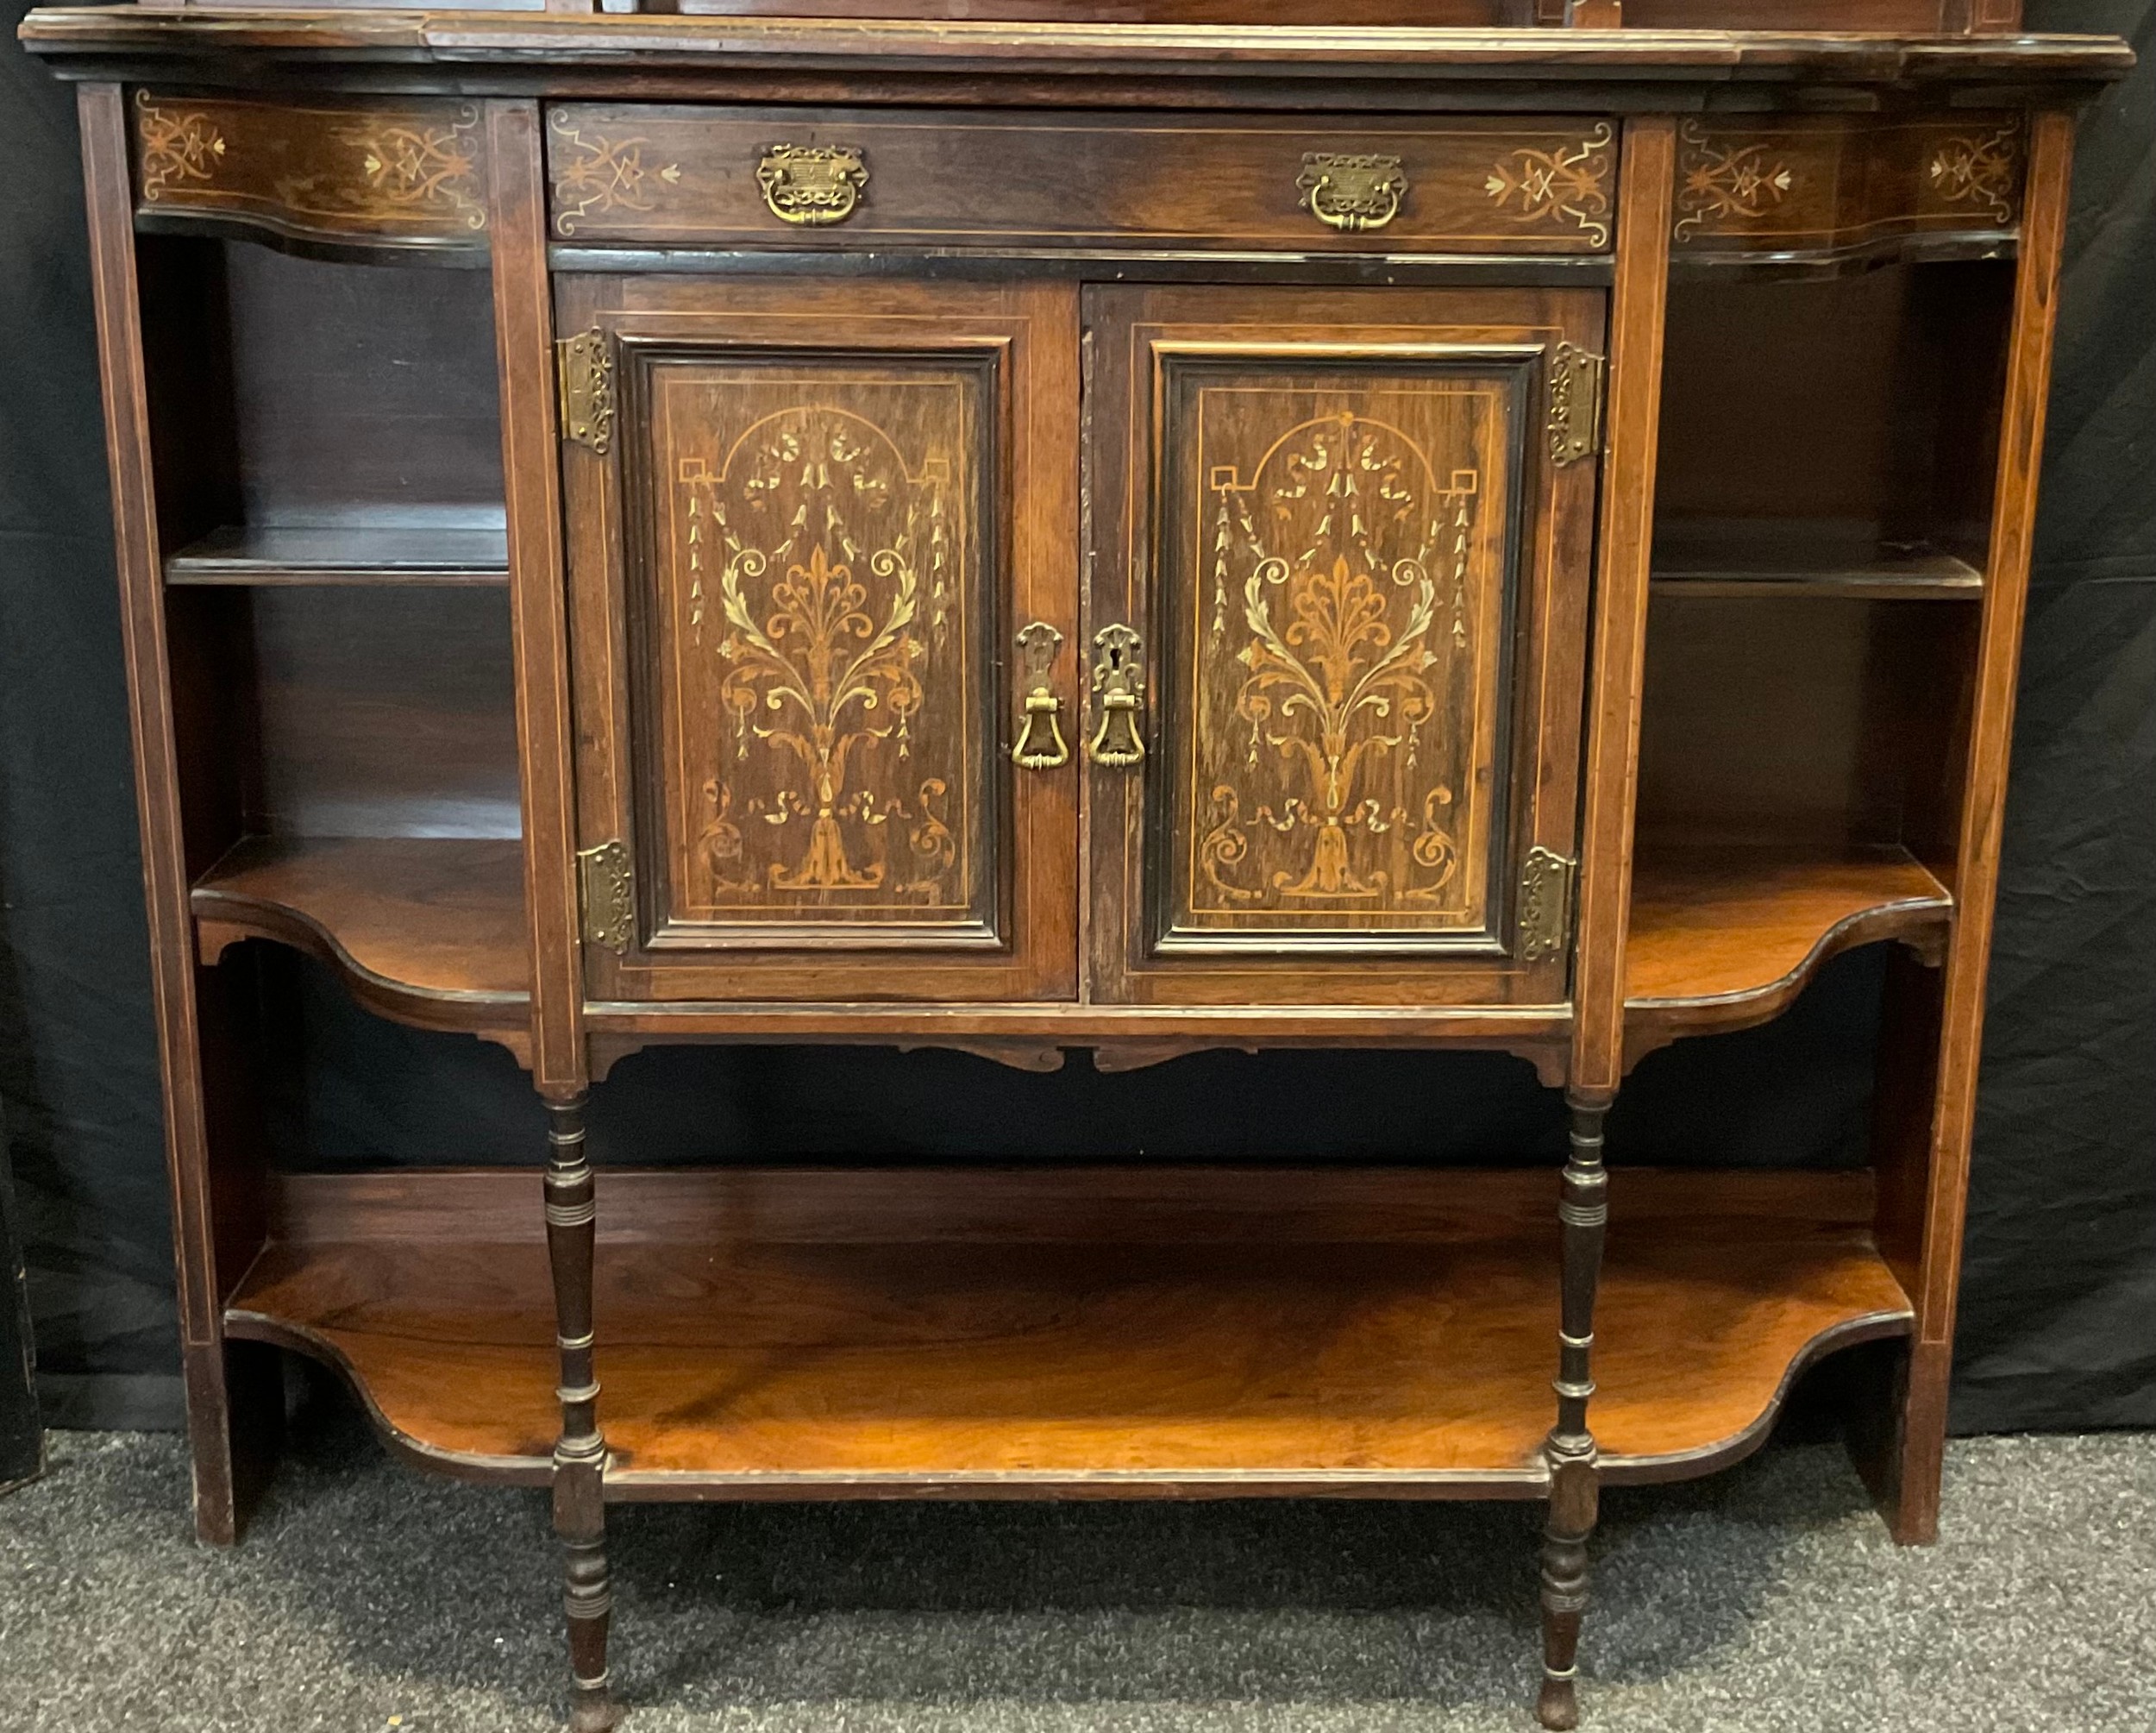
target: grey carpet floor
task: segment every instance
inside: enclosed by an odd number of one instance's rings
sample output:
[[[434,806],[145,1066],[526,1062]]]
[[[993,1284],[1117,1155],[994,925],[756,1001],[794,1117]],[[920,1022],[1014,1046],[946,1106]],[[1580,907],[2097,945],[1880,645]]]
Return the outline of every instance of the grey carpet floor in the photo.
[[[635,1733],[1376,1733],[1376,1730],[1525,1733],[1534,1671],[1532,1506],[1300,1504],[643,1507],[615,1513],[616,1658]],[[2156,1730],[2156,1438],[2118,1435],[1962,1441],[1951,1450],[1941,1544],[1908,1551],[1890,1545],[1837,1444],[1783,1443],[1714,1481],[1611,1494],[1597,1544],[1584,1692],[1589,1729],[1655,1733],[1689,1730]],[[245,1544],[216,1554],[189,1538],[182,1445],[166,1435],[60,1434],[49,1478],[0,1502],[0,1726],[50,1733],[216,1729],[256,1733],[535,1733],[558,1724],[555,1563],[542,1498],[430,1481],[391,1465],[348,1415],[306,1426]]]

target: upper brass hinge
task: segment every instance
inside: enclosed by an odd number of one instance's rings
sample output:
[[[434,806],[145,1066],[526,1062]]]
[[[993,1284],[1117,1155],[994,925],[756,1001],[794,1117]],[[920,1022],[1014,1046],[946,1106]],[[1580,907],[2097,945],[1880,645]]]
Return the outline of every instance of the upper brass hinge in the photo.
[[[1577,861],[1539,845],[1528,851],[1521,881],[1519,914],[1519,950],[1523,962],[1535,963],[1564,956],[1570,949]]]
[[[561,437],[588,446],[595,454],[605,455],[610,449],[614,418],[613,366],[604,332],[596,326],[587,331],[556,341]]]
[[[635,918],[634,887],[628,850],[621,840],[615,839],[578,851],[582,939],[625,955],[633,936]]]
[[[1568,342],[1560,342],[1551,355],[1548,378],[1548,430],[1551,462],[1561,467],[1599,453],[1602,444],[1603,391],[1606,358]]]

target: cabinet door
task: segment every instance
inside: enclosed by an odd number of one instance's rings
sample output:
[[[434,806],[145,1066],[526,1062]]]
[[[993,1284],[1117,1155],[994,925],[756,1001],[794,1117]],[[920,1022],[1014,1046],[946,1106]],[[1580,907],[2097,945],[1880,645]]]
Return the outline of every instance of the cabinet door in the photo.
[[[1094,895],[1090,965],[1101,997],[1156,1003],[1552,1004],[1567,999],[1569,915],[1595,474],[1593,429],[1604,305],[1595,291],[1102,289],[1087,303],[1090,858]]]
[[[566,279],[560,287],[559,330],[583,348],[565,363],[565,465],[580,751],[577,805],[586,863],[586,974],[599,999],[1002,999],[1070,995],[1075,978],[1075,753],[1058,764],[1052,742],[1075,738],[1075,294],[1069,289],[639,277]],[[1036,713],[1024,769],[1012,747],[1031,691],[1062,706]]]

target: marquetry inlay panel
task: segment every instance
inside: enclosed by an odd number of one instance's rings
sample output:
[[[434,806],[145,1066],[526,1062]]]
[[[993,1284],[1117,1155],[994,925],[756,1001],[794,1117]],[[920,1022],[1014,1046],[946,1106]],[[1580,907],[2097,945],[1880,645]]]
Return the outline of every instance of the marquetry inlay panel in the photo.
[[[486,246],[486,164],[484,126],[477,104],[450,99],[392,99],[331,103],[273,102],[236,97],[177,97],[138,91],[133,112],[137,208],[141,215],[235,222],[302,240],[482,249]]]
[[[1682,121],[1673,246],[1685,256],[1856,254],[1908,242],[1950,244],[1959,236],[1983,242],[2011,233],[2018,224],[2023,165],[2021,124],[2017,116],[1974,112],[1902,121],[1848,116],[1732,116]]]
[[[1214,948],[1238,935],[1413,939],[1486,932],[1492,924],[1491,840],[1500,823],[1501,733],[1507,706],[1508,572],[1522,407],[1512,374],[1443,362],[1307,367],[1171,358],[1166,363],[1161,447],[1170,455],[1162,532],[1163,592],[1175,621],[1165,835],[1163,945]]]
[[[926,360],[803,361],[750,356],[655,362],[649,386],[661,694],[667,908],[673,923],[981,926],[993,920],[986,757],[994,750],[981,632],[987,428],[994,392],[991,363]]]

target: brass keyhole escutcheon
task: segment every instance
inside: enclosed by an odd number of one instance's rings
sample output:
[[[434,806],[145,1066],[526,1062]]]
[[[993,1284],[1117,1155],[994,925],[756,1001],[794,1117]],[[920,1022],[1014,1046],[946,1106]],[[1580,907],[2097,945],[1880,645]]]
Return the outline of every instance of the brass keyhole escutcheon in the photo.
[[[1143,761],[1147,751],[1135,724],[1143,694],[1142,637],[1127,625],[1112,624],[1095,634],[1095,656],[1091,681],[1100,719],[1087,746],[1088,756],[1096,764],[1116,769],[1133,767]]]
[[[815,147],[779,142],[766,148],[756,171],[756,180],[768,209],[782,221],[799,226],[821,226],[841,223],[855,212],[869,175],[864,151],[855,146]]]
[[[1069,761],[1070,749],[1059,727],[1060,699],[1052,686],[1052,668],[1063,639],[1060,631],[1045,622],[1035,621],[1020,631],[1015,638],[1022,662],[1021,696],[1018,736],[1010,757],[1019,769],[1039,771],[1059,768]]]
[[[1329,227],[1348,234],[1385,228],[1398,214],[1409,187],[1401,159],[1393,155],[1337,153],[1306,153],[1297,185],[1300,204]]]

